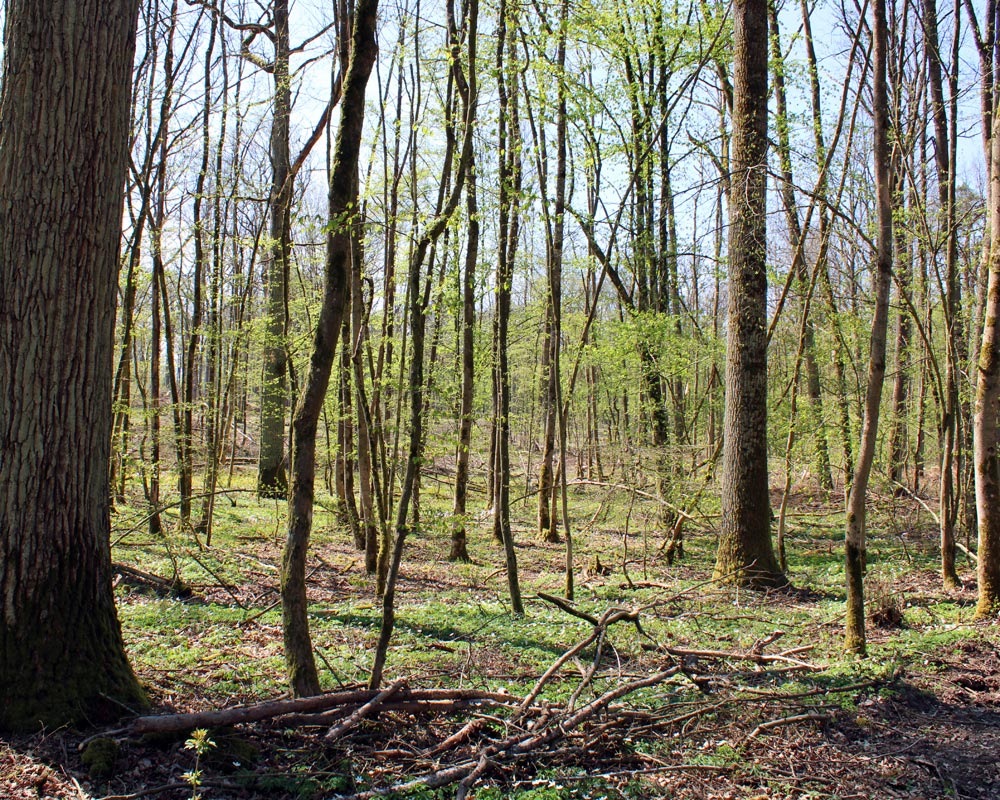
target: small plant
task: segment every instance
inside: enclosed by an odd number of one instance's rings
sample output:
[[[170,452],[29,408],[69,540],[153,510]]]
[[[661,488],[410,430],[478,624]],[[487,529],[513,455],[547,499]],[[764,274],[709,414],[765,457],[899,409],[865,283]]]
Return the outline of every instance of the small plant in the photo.
[[[203,757],[215,744],[210,737],[207,729],[197,729],[192,732],[191,736],[185,743],[184,748],[195,752],[195,763],[193,769],[181,776],[192,788],[191,800],[200,800],[201,796],[198,790],[202,783],[202,772],[200,768],[200,764]]]

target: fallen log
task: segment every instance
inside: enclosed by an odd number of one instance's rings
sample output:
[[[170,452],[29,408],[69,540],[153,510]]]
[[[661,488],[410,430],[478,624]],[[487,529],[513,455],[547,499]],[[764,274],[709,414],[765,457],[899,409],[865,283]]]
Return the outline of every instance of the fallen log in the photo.
[[[136,718],[128,729],[131,735],[140,735],[150,733],[176,733],[202,728],[221,727],[295,715],[316,714],[338,709],[349,713],[375,699],[381,693],[377,690],[358,689],[317,695],[312,697],[266,701],[252,705],[207,711],[164,715],[152,715]],[[471,701],[490,702],[500,705],[516,704],[520,699],[509,694],[465,689],[414,689],[402,688],[391,696],[391,701],[379,707],[411,710],[418,710],[425,703],[432,709],[442,701],[459,702]]]

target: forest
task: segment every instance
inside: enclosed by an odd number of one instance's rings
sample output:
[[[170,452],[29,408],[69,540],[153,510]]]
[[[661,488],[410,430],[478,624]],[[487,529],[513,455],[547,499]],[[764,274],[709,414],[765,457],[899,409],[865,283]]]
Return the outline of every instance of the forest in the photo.
[[[705,798],[996,798],[1000,784],[1000,234],[1000,11],[995,0],[3,0],[0,102],[0,797],[100,800]]]

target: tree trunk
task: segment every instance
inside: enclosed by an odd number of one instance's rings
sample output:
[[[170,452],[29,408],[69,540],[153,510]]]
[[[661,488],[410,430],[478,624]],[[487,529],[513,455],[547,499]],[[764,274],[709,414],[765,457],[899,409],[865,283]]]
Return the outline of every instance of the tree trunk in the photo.
[[[886,82],[888,41],[885,0],[875,0],[873,26],[874,47],[873,84],[873,103],[874,169],[878,207],[877,270],[875,278],[875,310],[872,324],[871,343],[861,440],[857,462],[848,499],[845,541],[846,551],[847,611],[844,647],[850,652],[861,654],[865,652],[865,622],[863,584],[865,561],[866,491],[875,453],[881,396],[884,382],[889,298],[893,258],[893,229],[890,173],[888,100]]]
[[[1000,410],[1000,321],[1000,113],[992,118],[989,203],[990,255],[984,320],[978,366],[973,427],[974,461],[978,527],[978,600],[976,614],[981,618],[995,615],[1000,604],[1000,459],[998,455],[998,430],[997,417]],[[1000,53],[994,61],[994,69],[1000,68]]]
[[[955,564],[955,524],[957,516],[957,496],[954,490],[954,465],[959,429],[959,366],[957,362],[958,342],[965,337],[961,316],[961,290],[958,274],[957,233],[955,229],[954,185],[948,120],[943,91],[941,60],[938,36],[936,0],[924,0],[924,46],[930,92],[931,109],[934,123],[935,161],[937,172],[939,211],[939,230],[944,230],[946,252],[944,313],[946,329],[945,344],[945,407],[941,416],[942,443],[941,448],[941,475],[939,501],[942,582],[945,588],[953,589],[959,585]]]
[[[123,195],[127,163],[129,101],[137,0],[8,0],[0,116],[0,387],[0,619],[0,729],[16,730],[111,718],[146,701],[125,657],[111,586],[109,480],[113,335]]]
[[[785,71],[777,10],[774,0],[769,0],[768,6],[769,22],[773,44],[773,62],[778,134],[779,157],[781,169],[781,195],[789,231],[789,244],[793,253],[792,268],[802,295],[803,308],[810,304],[812,287],[804,256],[803,232],[795,200],[785,86]],[[814,324],[807,314],[802,323],[805,364],[810,414],[809,427],[813,430],[815,438],[814,477],[823,491],[832,491],[833,483],[826,438],[819,369],[816,354]],[[794,417],[789,434],[789,443],[793,440]],[[786,475],[786,485],[790,476]]]
[[[375,34],[378,0],[358,0],[355,10],[350,61],[346,69],[341,105],[341,119],[336,141],[329,187],[329,218],[333,222],[327,235],[327,253],[323,300],[317,325],[306,383],[293,425],[293,456],[287,539],[282,558],[281,583],[284,641],[290,687],[296,696],[317,694],[320,688],[308,625],[305,566],[311,528],[314,497],[316,433],[337,349],[337,344],[348,301],[357,194],[357,168],[362,135],[366,87],[377,53]]]
[[[756,586],[781,586],[788,583],[774,556],[770,531],[771,513],[768,490],[767,415],[766,228],[768,35],[767,0],[736,0],[734,7],[734,103],[731,178],[729,259],[730,265],[722,493],[722,518],[715,573],[717,579]]]
[[[274,26],[274,59],[272,69],[274,86],[273,115],[270,143],[271,174],[270,213],[270,258],[267,270],[264,359],[261,407],[260,450],[258,472],[258,495],[263,498],[286,498],[288,482],[284,443],[288,387],[287,338],[287,298],[291,249],[291,220],[292,192],[290,144],[291,88],[289,80],[289,39],[288,0],[276,0],[273,4]]]
[[[466,522],[468,479],[472,429],[475,370],[474,337],[475,329],[475,274],[479,243],[479,225],[474,156],[469,160],[466,179],[466,194],[468,221],[468,236],[465,265],[462,281],[461,359],[462,379],[459,436],[456,470],[454,517],[449,558],[453,561],[469,562],[467,546]],[[469,80],[469,90],[475,99],[475,69],[470,69]]]
[[[498,127],[498,263],[496,277],[496,323],[494,331],[494,428],[496,441],[492,449],[495,455],[493,517],[495,538],[502,542],[512,610],[519,615],[524,614],[519,582],[515,545],[510,520],[510,376],[508,354],[509,326],[512,289],[513,267],[518,245],[522,180],[520,123],[518,110],[517,73],[518,65],[514,60],[514,24],[516,11],[510,11],[505,0],[499,0],[496,65],[500,116]],[[505,62],[506,52],[511,54],[511,59]]]

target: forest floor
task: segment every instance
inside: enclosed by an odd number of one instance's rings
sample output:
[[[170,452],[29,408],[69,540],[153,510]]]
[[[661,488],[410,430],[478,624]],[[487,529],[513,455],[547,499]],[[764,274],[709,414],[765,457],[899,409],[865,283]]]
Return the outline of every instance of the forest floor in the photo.
[[[541,543],[528,528],[535,504],[518,504],[515,534],[527,615],[510,614],[500,551],[480,518],[470,531],[471,564],[448,563],[448,482],[425,484],[422,530],[409,538],[397,598],[397,623],[386,671],[386,684],[402,680],[409,689],[444,688],[495,693],[501,705],[381,710],[333,741],[324,737],[331,724],[286,717],[208,731],[210,746],[198,762],[184,735],[142,738],[123,727],[106,734],[102,759],[82,756],[99,730],[55,730],[29,737],[0,739],[0,798],[209,799],[375,797],[396,786],[395,798],[454,797],[463,787],[403,787],[404,782],[460,765],[483,763],[466,784],[474,798],[537,800],[568,798],[997,798],[1000,794],[1000,636],[996,623],[974,623],[974,571],[962,558],[963,590],[944,592],[937,577],[935,523],[917,502],[888,496],[872,498],[868,550],[869,650],[866,659],[846,658],[841,649],[843,617],[842,516],[835,501],[797,493],[790,505],[787,561],[795,591],[762,593],[728,589],[711,583],[714,519],[710,507],[688,526],[685,559],[668,566],[654,504],[619,487],[577,486],[569,497],[576,521],[576,599],[569,611],[538,595],[563,593],[565,545]],[[277,595],[283,508],[238,491],[219,498],[213,546],[207,549],[169,515],[166,535],[151,538],[139,506],[118,510],[113,533],[120,615],[130,657],[157,713],[226,708],[281,697],[285,690]],[[365,685],[381,613],[360,556],[326,510],[316,514],[309,578],[312,631],[324,688],[334,690]],[[520,699],[563,654],[596,632],[592,621],[614,607],[630,613],[556,670],[540,692],[531,721],[519,722],[500,695]],[[547,742],[519,753],[496,746],[519,727],[551,734]],[[172,578],[175,569],[191,592],[183,599],[143,582],[140,572]],[[605,694],[659,673],[668,676],[602,704]],[[566,709],[591,703],[594,713],[571,723]],[[195,789],[184,776],[200,769]]]

